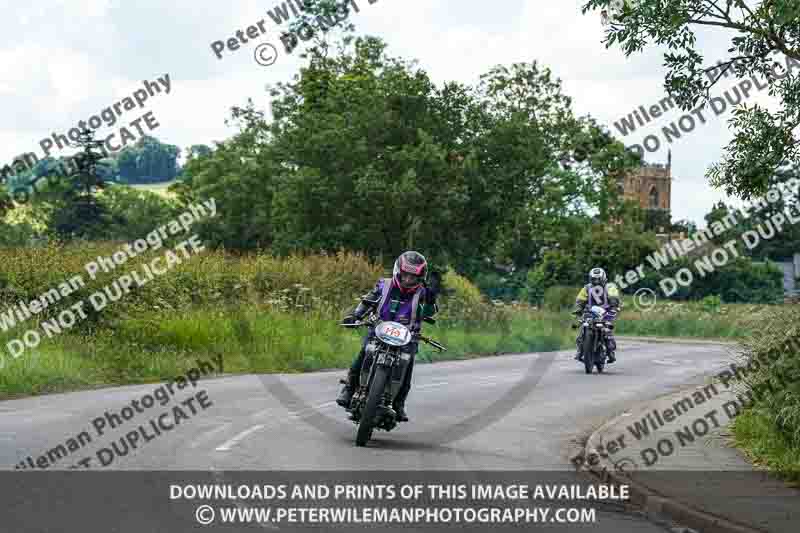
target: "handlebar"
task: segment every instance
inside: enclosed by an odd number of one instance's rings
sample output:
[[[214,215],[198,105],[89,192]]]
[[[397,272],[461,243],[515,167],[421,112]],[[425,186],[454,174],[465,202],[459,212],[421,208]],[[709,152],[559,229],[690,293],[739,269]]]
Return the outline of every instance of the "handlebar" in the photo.
[[[437,342],[432,339],[425,337],[420,334],[415,334],[415,338],[423,341],[432,346],[440,351],[445,351],[447,350],[444,346]]]
[[[441,351],[447,351],[446,347],[434,340],[426,337],[417,332],[413,332],[413,338],[416,340],[420,340],[428,344]],[[369,319],[365,321],[358,321],[351,323],[341,323],[340,326],[354,329],[363,326],[374,326],[378,321],[373,319]]]

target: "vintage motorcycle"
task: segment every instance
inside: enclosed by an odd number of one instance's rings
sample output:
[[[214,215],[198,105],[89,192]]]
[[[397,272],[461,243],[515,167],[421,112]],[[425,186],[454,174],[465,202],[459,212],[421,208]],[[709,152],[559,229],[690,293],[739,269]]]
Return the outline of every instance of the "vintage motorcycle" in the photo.
[[[575,328],[580,327],[584,328],[584,334],[581,346],[581,353],[586,373],[591,374],[596,366],[598,373],[602,373],[607,359],[606,346],[606,334],[610,332],[613,328],[613,324],[604,320],[606,311],[603,307],[597,306],[592,306],[584,316],[581,324],[575,324]]]
[[[340,325],[350,328],[355,328],[363,326],[374,328],[374,334],[365,347],[365,355],[360,374],[358,388],[355,392],[347,410],[350,414],[350,419],[357,424],[356,446],[365,446],[371,438],[375,428],[390,431],[397,425],[397,413],[391,406],[401,387],[412,354],[402,349],[414,341],[423,341],[441,351],[446,351],[445,347],[398,322],[390,321],[382,321],[373,312],[365,321]],[[435,319],[426,317],[424,321],[433,324]]]

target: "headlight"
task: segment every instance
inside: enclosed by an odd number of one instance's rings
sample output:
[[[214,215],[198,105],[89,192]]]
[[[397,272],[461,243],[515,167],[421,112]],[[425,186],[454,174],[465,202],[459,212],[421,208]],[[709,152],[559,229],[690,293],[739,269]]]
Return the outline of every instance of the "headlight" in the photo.
[[[377,344],[375,342],[372,342],[368,343],[365,349],[365,355],[370,356],[372,356],[375,352],[377,348]]]

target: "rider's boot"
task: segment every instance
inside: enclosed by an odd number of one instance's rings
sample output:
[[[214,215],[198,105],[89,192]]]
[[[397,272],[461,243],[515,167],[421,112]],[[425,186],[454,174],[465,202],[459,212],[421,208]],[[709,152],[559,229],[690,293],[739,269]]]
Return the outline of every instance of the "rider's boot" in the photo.
[[[607,363],[614,363],[616,360],[615,356],[614,351],[610,351],[609,350],[608,355]]]
[[[397,421],[402,422],[407,422],[408,418],[407,414],[405,410],[405,403],[409,390],[402,388],[399,392],[393,403],[393,408],[396,413],[396,417]]]
[[[400,422],[406,422],[409,420],[406,412],[404,406],[404,402],[400,403],[395,401],[394,405],[394,409],[397,415],[397,420]]]
[[[336,400],[336,402],[340,407],[348,408],[357,387],[357,381],[358,375],[349,370],[344,386]]]

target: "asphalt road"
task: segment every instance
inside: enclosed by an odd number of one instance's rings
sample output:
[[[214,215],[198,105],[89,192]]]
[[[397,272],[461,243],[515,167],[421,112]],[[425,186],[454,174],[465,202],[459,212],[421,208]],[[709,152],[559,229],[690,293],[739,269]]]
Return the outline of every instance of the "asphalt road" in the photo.
[[[585,375],[582,365],[572,360],[573,352],[492,357],[467,361],[417,365],[407,408],[411,421],[390,433],[376,432],[368,448],[354,447],[355,426],[345,419],[345,413],[334,402],[342,372],[327,372],[280,377],[282,382],[311,408],[286,405],[271,393],[267,381],[255,375],[204,380],[179,392],[168,405],[145,409],[116,430],[99,435],[92,422],[109,410],[117,413],[130,402],[154,391],[157,384],[44,396],[0,403],[0,464],[10,470],[30,456],[32,463],[61,443],[66,450],[82,431],[93,439],[61,457],[51,455],[49,470],[69,467],[88,457],[91,470],[102,470],[97,452],[127,433],[203,389],[207,395],[181,407],[186,415],[172,430],[165,431],[126,454],[105,452],[108,469],[229,471],[238,470],[457,470],[562,471],[579,480],[585,474],[569,473],[569,461],[581,448],[581,439],[606,420],[635,404],[702,380],[731,362],[725,347],[712,344],[656,343],[620,340],[617,364],[608,366],[605,375]],[[610,531],[663,531],[641,518],[601,509],[603,529]],[[495,402],[530,376],[529,369],[539,362],[540,377],[529,392],[501,410]],[[436,436],[448,431],[465,437],[445,443]],[[164,424],[175,424],[174,412],[164,419]]]

